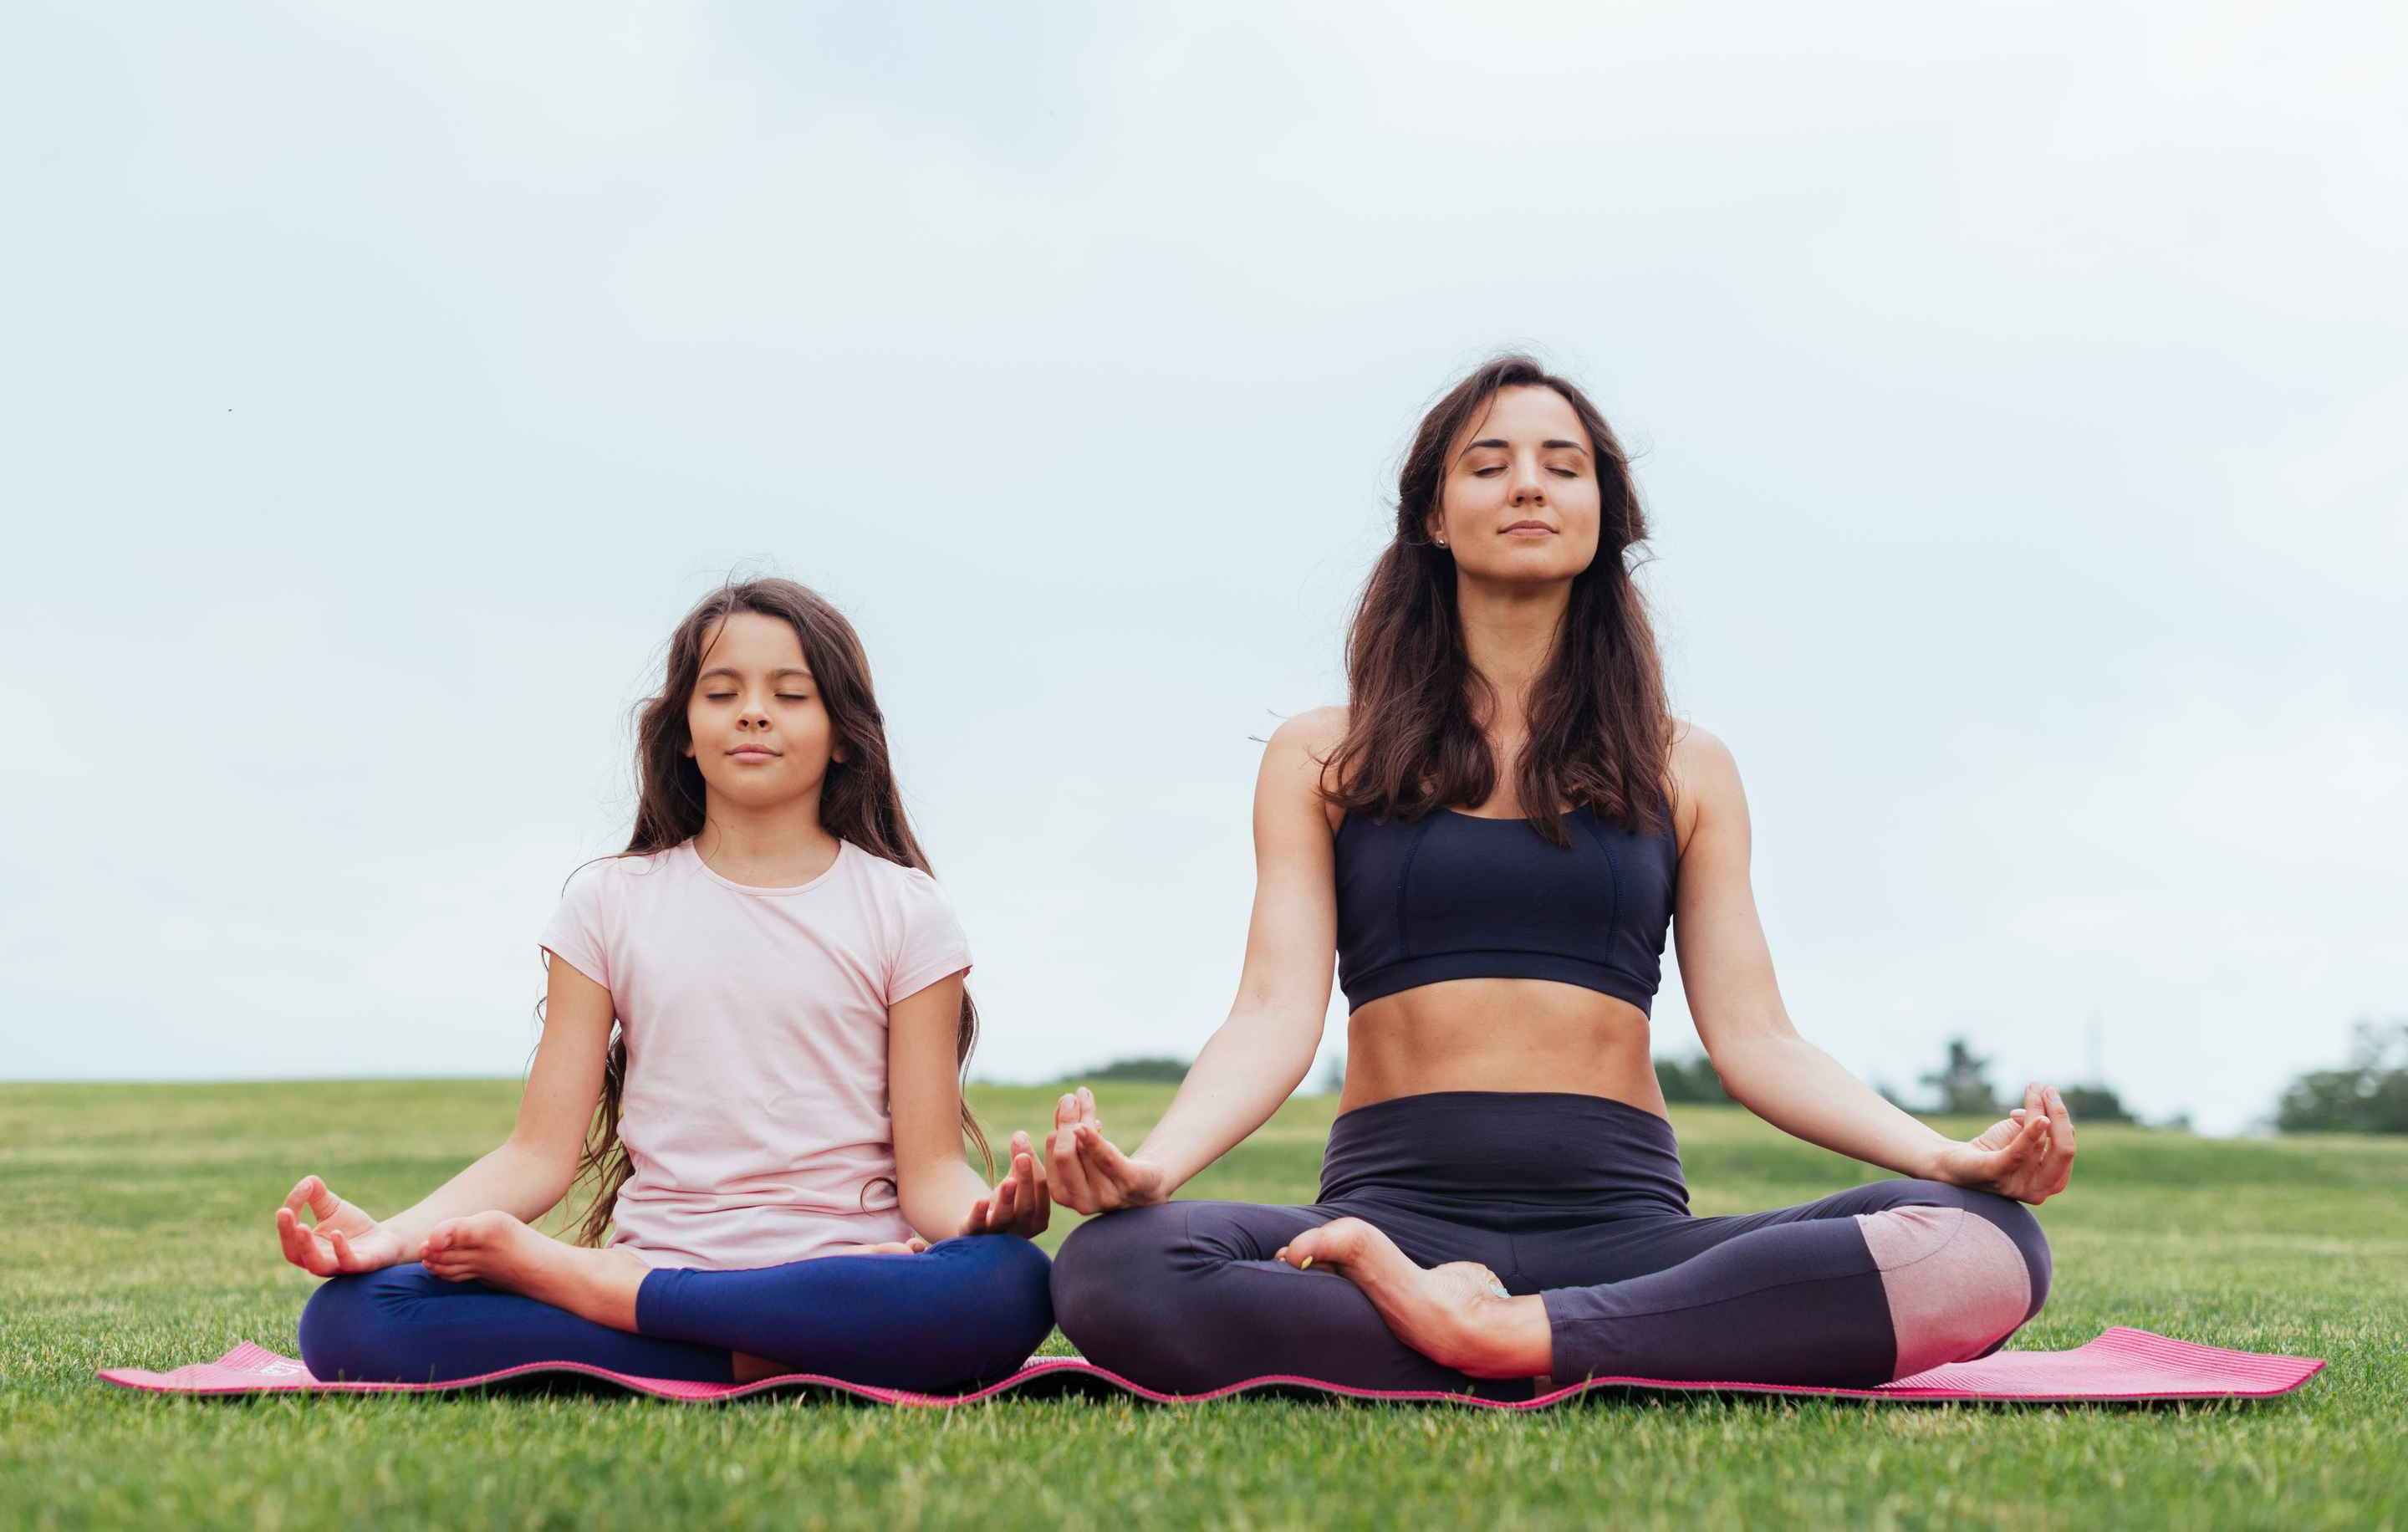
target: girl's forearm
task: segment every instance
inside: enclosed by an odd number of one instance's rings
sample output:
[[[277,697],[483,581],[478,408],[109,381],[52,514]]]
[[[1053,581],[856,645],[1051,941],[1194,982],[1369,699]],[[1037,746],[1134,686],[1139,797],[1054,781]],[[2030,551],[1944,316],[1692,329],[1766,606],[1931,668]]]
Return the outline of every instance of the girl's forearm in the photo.
[[[534,1153],[513,1141],[507,1141],[457,1174],[433,1193],[403,1212],[380,1222],[402,1240],[406,1260],[420,1259],[425,1235],[445,1219],[483,1211],[502,1210],[531,1224],[551,1210],[559,1201],[574,1179],[575,1166]]]
[[[1134,1155],[1164,1168],[1166,1196],[1265,1123],[1301,1083],[1311,1067],[1319,1038],[1321,1018],[1242,1006],[1233,1011],[1208,1042],[1185,1076],[1168,1110]]]
[[[1800,1138],[1840,1153],[1909,1176],[1927,1176],[1936,1152],[1953,1142],[1870,1088],[1817,1046],[1793,1033],[1759,1035],[1730,1040],[1712,1052],[1712,1061],[1727,1095],[1767,1122]]]
[[[932,1243],[959,1235],[973,1206],[993,1190],[959,1154],[926,1167],[898,1168],[899,1197],[905,1220],[917,1234]]]

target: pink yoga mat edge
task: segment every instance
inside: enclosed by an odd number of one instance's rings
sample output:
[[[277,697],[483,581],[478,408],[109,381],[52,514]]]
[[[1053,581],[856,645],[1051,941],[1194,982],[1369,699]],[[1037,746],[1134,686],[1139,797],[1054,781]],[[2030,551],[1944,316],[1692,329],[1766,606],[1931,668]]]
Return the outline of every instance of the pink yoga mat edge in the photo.
[[[1093,1378],[1137,1397],[1166,1404],[1205,1402],[1268,1388],[1300,1388],[1344,1397],[1383,1401],[1444,1403],[1524,1410],[1546,1408],[1595,1389],[1619,1388],[1685,1392],[1738,1392],[1900,1402],[2124,1402],[2264,1398],[2293,1393],[2325,1367],[2323,1359],[2239,1352],[2182,1341],[2136,1329],[2114,1327],[2071,1352],[2005,1352],[1975,1362],[1954,1364],[1873,1389],[1628,1377],[1598,1377],[1520,1400],[1495,1400],[1437,1391],[1372,1391],[1295,1375],[1263,1375],[1195,1396],[1163,1394],[1078,1358],[1039,1358],[1006,1379],[961,1395],[928,1395],[858,1383],[817,1374],[795,1373],[741,1384],[710,1384],[636,1377],[574,1362],[538,1362],[456,1381],[425,1383],[318,1382],[298,1362],[246,1341],[215,1361],[162,1372],[136,1368],[100,1368],[98,1377],[113,1385],[140,1391],[219,1397],[270,1393],[431,1393],[470,1389],[532,1374],[576,1373],[651,1396],[681,1402],[718,1402],[796,1387],[818,1387],[901,1407],[947,1407],[988,1400],[1047,1375],[1068,1373]]]

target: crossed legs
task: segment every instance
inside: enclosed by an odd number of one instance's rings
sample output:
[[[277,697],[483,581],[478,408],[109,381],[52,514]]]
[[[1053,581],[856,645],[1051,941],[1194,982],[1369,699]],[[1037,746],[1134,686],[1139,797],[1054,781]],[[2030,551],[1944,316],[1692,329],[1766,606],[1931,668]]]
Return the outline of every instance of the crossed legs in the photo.
[[[1053,1275],[1057,1318],[1089,1358],[1156,1388],[1195,1393],[1268,1372],[1297,1373],[1361,1387],[1498,1391],[1484,1380],[1619,1376],[1864,1386],[1993,1351],[2044,1302],[2050,1272],[2047,1245],[2028,1210],[2000,1197],[1931,1181],[1888,1180],[1792,1208],[1722,1219],[1661,1212],[1533,1229],[1477,1229],[1391,1204],[1270,1208],[1235,1203],[1172,1203],[1094,1220],[1066,1243]]]

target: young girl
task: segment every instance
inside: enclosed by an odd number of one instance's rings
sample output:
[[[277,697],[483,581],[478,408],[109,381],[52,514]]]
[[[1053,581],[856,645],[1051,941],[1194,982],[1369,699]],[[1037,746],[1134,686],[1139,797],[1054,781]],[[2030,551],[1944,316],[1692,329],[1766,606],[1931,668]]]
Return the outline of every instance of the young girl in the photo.
[[[768,579],[721,589],[690,611],[670,639],[665,684],[638,722],[640,802],[627,852],[580,869],[540,938],[549,972],[544,1030],[510,1138],[408,1210],[380,1222],[307,1176],[275,1215],[286,1259],[329,1280],[300,1319],[302,1358],[317,1378],[440,1382],[541,1360],[572,1360],[644,1376],[728,1382],[800,1369],[897,1388],[942,1389],[1009,1372],[1050,1330],[1047,1257],[1027,1239],[1047,1226],[1049,1194],[1026,1134],[1012,1136],[1010,1174],[991,1191],[964,1159],[964,1133],[986,1146],[958,1088],[976,1031],[966,939],[905,819],[863,650],[845,618],[799,584]],[[595,1184],[577,1246],[528,1227],[585,1174]]]

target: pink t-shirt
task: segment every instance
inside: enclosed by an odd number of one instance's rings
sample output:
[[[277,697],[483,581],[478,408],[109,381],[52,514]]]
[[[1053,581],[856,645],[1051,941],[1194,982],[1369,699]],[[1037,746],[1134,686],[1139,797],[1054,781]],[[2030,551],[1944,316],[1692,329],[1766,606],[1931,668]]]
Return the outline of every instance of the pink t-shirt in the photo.
[[[627,1245],[651,1266],[739,1269],[791,1262],[837,1246],[910,1238],[897,1200],[887,1084],[887,1007],[971,965],[965,935],[935,879],[843,841],[829,869],[804,885],[765,889],[738,884],[709,868],[689,840],[660,853],[600,860],[578,870],[539,938],[542,946],[610,991],[629,1055],[620,1132],[635,1168],[615,1200],[613,1246]]]

